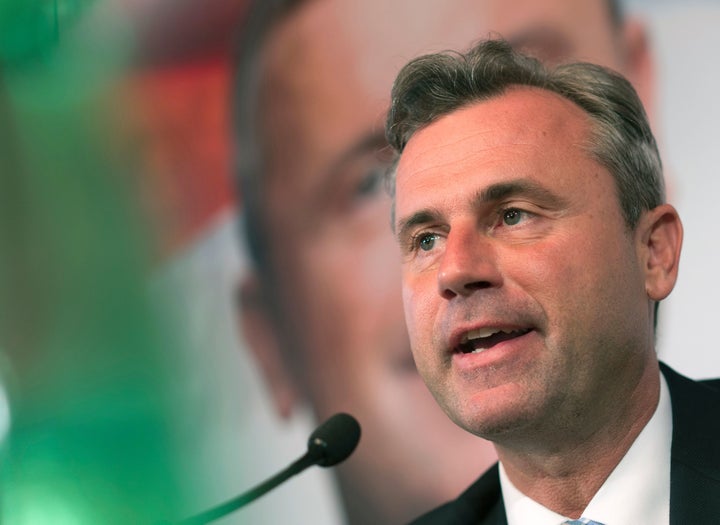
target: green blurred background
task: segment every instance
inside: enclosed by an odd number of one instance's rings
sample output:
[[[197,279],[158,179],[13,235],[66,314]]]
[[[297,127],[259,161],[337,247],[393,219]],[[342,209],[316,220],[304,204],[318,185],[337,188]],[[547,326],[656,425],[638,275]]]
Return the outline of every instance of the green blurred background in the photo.
[[[97,6],[92,1],[0,0],[0,482],[0,516],[3,524],[45,524],[150,523],[176,519],[188,512],[187,495],[192,491],[181,459],[189,444],[180,442],[180,391],[187,370],[174,353],[181,338],[164,316],[164,304],[147,292],[147,277],[152,265],[154,239],[150,237],[149,218],[139,200],[135,179],[129,175],[138,161],[128,149],[118,150],[110,108],[114,86],[125,70],[133,45],[132,34],[114,21],[113,26],[98,24]]]

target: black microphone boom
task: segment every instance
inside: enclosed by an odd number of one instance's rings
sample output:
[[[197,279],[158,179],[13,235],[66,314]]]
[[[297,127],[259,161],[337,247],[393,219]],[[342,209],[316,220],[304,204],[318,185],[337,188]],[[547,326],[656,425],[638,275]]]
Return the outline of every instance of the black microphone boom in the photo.
[[[318,427],[310,436],[308,442],[308,450],[304,455],[279,473],[246,492],[226,502],[197,515],[182,521],[181,525],[202,525],[218,519],[250,503],[276,487],[291,477],[314,465],[325,467],[333,466],[345,460],[355,449],[359,441],[361,433],[360,425],[354,417],[344,413],[339,413],[332,416]]]

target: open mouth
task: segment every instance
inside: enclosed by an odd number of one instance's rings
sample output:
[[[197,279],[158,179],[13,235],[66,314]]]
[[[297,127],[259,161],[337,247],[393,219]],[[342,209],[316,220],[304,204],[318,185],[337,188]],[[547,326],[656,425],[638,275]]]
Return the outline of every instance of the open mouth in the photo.
[[[493,347],[500,343],[524,336],[532,330],[531,328],[521,329],[483,328],[470,331],[462,337],[461,341],[456,348],[456,353],[471,354],[476,354]]]

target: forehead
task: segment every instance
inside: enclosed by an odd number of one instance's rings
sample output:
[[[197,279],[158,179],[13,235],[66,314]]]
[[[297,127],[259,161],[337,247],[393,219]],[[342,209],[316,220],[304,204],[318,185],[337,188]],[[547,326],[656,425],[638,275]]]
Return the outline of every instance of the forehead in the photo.
[[[470,175],[481,185],[493,184],[512,178],[529,178],[544,183],[551,178],[562,186],[572,181],[559,175],[565,167],[594,162],[586,151],[587,140],[590,132],[590,119],[581,108],[556,94],[537,88],[511,88],[507,93],[450,113],[416,133],[407,144],[397,168],[397,205],[399,214],[406,206],[406,194],[410,189],[413,194],[431,194],[427,190],[454,177]],[[462,193],[466,188],[457,188]]]
[[[293,68],[296,59],[302,55],[309,59],[303,66],[309,64],[318,69],[336,68],[338,60],[350,62],[359,78],[367,78],[385,69],[396,70],[410,59],[419,54],[449,49],[465,49],[475,40],[499,35],[511,41],[530,44],[531,49],[545,43],[562,41],[561,50],[568,58],[591,61],[610,66],[617,66],[613,43],[614,32],[607,0],[448,0],[441,2],[434,0],[363,0],[308,0],[278,25],[271,39],[269,62],[289,75],[302,74],[303,67]],[[378,92],[386,96],[386,86],[380,86]],[[549,40],[541,37],[550,34],[555,36]]]
[[[449,49],[465,49],[475,40],[495,34],[514,40],[532,50],[557,60],[559,56],[588,60],[619,68],[614,51],[613,36],[606,0],[392,0],[310,0],[280,24],[273,33],[265,54],[265,98],[263,106],[267,112],[282,112],[284,125],[290,120],[305,132],[309,143],[333,141],[316,128],[321,115],[325,129],[332,129],[337,141],[348,140],[342,130],[362,125],[372,127],[382,122],[391,84],[401,66],[419,54]],[[282,132],[270,134],[269,138],[281,141],[285,138]]]
[[[612,33],[606,0],[417,0],[310,0],[275,28],[265,50],[262,93],[262,135],[268,176],[283,174],[280,191],[296,197],[306,191],[312,191],[312,184],[347,151],[369,134],[381,135],[391,85],[399,69],[410,59],[420,54],[449,49],[465,49],[475,40],[495,34],[517,41],[546,58],[559,61],[558,56],[590,60],[618,68]]]

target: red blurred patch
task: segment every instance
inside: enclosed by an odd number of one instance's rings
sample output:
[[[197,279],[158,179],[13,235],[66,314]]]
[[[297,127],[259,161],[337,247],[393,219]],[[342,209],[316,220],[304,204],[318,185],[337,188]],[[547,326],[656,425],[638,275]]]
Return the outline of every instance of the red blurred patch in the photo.
[[[236,204],[231,175],[230,109],[230,68],[226,58],[217,56],[190,63],[177,63],[133,72],[121,83],[116,104],[112,111],[118,124],[120,149],[133,158],[135,184],[157,228],[155,238],[159,239],[159,256],[163,258],[171,255],[193,240],[221,213]]]

